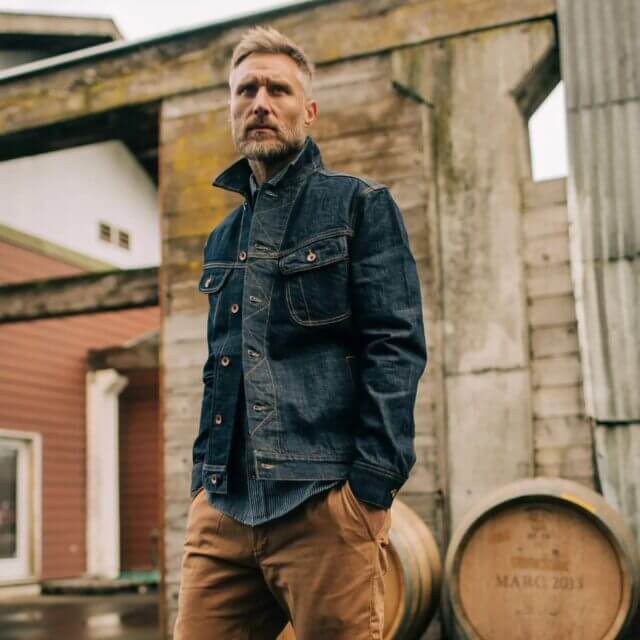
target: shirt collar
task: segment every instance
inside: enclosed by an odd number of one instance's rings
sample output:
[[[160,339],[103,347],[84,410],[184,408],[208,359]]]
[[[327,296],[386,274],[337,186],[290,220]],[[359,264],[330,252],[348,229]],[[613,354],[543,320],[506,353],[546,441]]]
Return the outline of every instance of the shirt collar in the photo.
[[[303,146],[296,156],[279,172],[264,183],[274,188],[286,178],[290,179],[302,172],[309,171],[314,168],[323,166],[319,149],[311,138],[307,137]],[[242,158],[225,169],[213,182],[213,186],[241,193],[248,199],[252,199],[253,195],[251,183],[252,174],[247,158]]]

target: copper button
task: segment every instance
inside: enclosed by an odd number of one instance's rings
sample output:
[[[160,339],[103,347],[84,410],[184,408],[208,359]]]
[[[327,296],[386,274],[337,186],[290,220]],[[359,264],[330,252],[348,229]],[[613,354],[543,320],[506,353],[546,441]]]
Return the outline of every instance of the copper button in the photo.
[[[223,356],[221,359],[221,364],[223,367],[227,367],[230,363],[230,358],[227,356]]]
[[[212,475],[210,478],[211,484],[215,486],[218,482],[218,478],[216,475]]]
[[[247,253],[245,251],[241,251],[239,254],[239,260],[241,261],[245,261],[247,257]]]
[[[311,251],[309,251],[306,258],[308,262],[313,262],[317,259],[317,255],[315,252]]]
[[[216,414],[214,418],[214,421],[216,425],[220,425],[222,422],[222,417],[220,414]]]
[[[235,303],[233,304],[232,304],[230,309],[232,314],[234,314],[238,313],[239,309],[239,305]]]

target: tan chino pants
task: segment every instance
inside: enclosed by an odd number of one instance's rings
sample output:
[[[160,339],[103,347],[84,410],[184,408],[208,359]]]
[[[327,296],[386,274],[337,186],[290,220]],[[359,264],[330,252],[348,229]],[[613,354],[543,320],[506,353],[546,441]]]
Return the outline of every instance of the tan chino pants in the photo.
[[[357,500],[346,482],[312,498],[285,516],[255,527],[242,525],[211,506],[203,489],[193,498],[189,511],[181,574],[178,617],[174,628],[174,640],[274,640],[288,621],[292,620],[297,640],[382,640],[384,602],[383,579],[387,566],[386,550],[391,519],[390,510],[381,510]]]

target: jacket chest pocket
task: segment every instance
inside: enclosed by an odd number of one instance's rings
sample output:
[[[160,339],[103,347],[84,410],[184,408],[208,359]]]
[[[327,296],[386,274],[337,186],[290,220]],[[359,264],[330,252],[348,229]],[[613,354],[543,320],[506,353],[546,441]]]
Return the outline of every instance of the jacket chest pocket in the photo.
[[[288,254],[279,260],[279,269],[284,278],[284,285],[287,307],[292,320],[303,326],[314,326],[339,322],[351,316],[348,292],[348,270],[349,266],[347,238],[345,235],[315,241]]]
[[[231,272],[231,268],[215,265],[204,265],[198,286],[199,291],[203,293],[214,294],[219,292],[222,288]]]
[[[211,320],[215,322],[220,299],[223,289],[228,280],[233,268],[216,265],[209,265],[205,264],[198,285],[198,290],[202,293],[208,294],[210,313]]]

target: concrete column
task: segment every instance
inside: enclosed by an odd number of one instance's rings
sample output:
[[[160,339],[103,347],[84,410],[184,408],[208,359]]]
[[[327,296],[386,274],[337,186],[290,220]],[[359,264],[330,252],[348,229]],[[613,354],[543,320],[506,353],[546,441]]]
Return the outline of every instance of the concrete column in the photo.
[[[116,578],[120,572],[119,456],[119,395],[128,383],[128,379],[120,375],[113,369],[107,369],[87,373],[86,389],[87,417],[86,423],[87,435],[87,574],[107,578]]]

